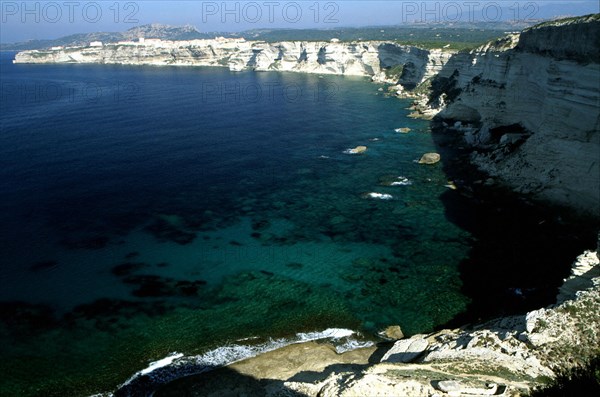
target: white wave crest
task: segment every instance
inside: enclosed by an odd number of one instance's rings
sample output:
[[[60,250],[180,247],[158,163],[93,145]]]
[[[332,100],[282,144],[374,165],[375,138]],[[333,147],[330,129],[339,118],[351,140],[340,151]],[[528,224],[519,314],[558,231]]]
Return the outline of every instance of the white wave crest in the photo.
[[[159,368],[164,367],[171,364],[173,361],[179,358],[183,357],[183,354],[175,352],[173,353],[172,353],[168,356],[160,360],[152,362],[150,364],[148,367],[139,372],[140,375],[144,375],[149,373]]]
[[[317,340],[322,339],[328,338],[337,339],[341,338],[348,337],[354,334],[353,330],[343,329],[331,328],[324,331],[319,332],[299,333],[296,336],[300,342]]]
[[[398,178],[397,176],[397,181],[392,182],[390,185],[391,186],[405,186],[412,185],[412,181],[411,181],[407,178],[403,176],[399,176]]]
[[[158,386],[180,377],[205,372],[212,369],[224,366],[268,352],[290,345],[324,339],[331,340],[339,354],[340,353],[372,345],[372,342],[360,342],[350,338],[355,332],[347,329],[331,328],[323,331],[303,333],[299,333],[291,338],[285,338],[271,339],[266,342],[254,345],[242,345],[235,344],[222,346],[199,355],[186,357],[182,354],[174,352],[162,359],[150,363],[148,367],[136,373],[119,388],[134,387],[136,380],[143,376],[150,376]],[[245,340],[254,339],[250,337]]]
[[[373,346],[375,342],[369,341],[360,341],[353,339],[349,338],[340,344],[334,344],[335,349],[338,354],[341,354],[346,352],[368,347]]]
[[[393,196],[389,194],[379,193],[375,192],[365,193],[364,196],[365,198],[374,199],[385,200],[389,200],[393,199]]]

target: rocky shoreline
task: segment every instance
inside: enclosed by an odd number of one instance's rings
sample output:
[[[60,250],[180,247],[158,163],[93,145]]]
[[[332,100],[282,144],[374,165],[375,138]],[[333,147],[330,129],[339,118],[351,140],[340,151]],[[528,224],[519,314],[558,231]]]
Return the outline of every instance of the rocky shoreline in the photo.
[[[292,345],[229,366],[211,373],[180,379],[164,386],[154,396],[163,397],[180,395],[193,396],[214,396],[243,394],[249,396],[317,396],[321,397],[370,395],[387,396],[450,396],[491,395],[518,396],[544,385],[560,371],[580,365],[600,353],[600,323],[594,317],[600,310],[600,251],[588,251],[578,257],[572,267],[572,274],[564,283],[560,291],[557,304],[522,315],[501,318],[481,324],[439,331],[428,335],[418,335],[396,341],[391,347],[384,343],[377,349],[370,347],[339,354],[331,346],[314,342]]]

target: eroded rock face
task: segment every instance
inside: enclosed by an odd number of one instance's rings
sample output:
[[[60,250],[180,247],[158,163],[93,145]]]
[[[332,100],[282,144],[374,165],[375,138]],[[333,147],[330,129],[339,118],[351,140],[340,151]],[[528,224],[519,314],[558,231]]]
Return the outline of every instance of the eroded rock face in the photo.
[[[561,21],[544,23],[525,30],[521,35],[517,50],[525,52],[547,55],[557,59],[567,60],[571,60],[582,63],[597,63],[600,59],[600,27],[598,15],[576,18],[568,18]]]
[[[439,72],[453,53],[441,50],[426,50],[415,47],[383,42],[354,42],[350,43],[304,42],[299,41],[271,43],[233,39],[174,41],[148,39],[143,42],[128,41],[116,43],[107,43],[100,47],[79,47],[24,51],[16,55],[15,63],[80,63],[190,66],[216,66],[227,67],[233,71],[249,70],[264,71],[286,71],[304,73],[369,76],[378,81],[405,85],[410,89]],[[388,75],[387,71],[398,67],[403,71],[398,75]]]
[[[518,191],[595,216],[600,218],[600,120],[598,80],[600,73],[600,13],[595,16],[545,24],[488,44],[469,53],[460,53],[452,57],[432,83],[430,105],[440,111],[438,117],[453,124],[459,120],[459,129],[464,132],[466,142],[474,147],[472,161],[481,169]],[[578,37],[574,42],[568,37]]]

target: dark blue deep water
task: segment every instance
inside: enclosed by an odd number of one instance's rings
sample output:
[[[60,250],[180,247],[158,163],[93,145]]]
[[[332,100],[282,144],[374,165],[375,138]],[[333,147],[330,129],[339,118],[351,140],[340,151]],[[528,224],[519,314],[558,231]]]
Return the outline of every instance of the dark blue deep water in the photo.
[[[175,351],[193,355],[245,338],[292,337],[295,333],[336,327],[353,329],[368,335],[388,325],[400,324],[407,334],[429,331],[464,311],[469,301],[462,293],[458,267],[470,248],[470,235],[447,220],[440,196],[448,191],[448,180],[439,165],[425,166],[415,162],[424,153],[436,150],[428,123],[407,118],[409,102],[387,97],[366,79],[284,73],[234,73],[218,68],[168,68],[77,65],[12,65],[12,53],[1,54],[0,173],[0,295],[1,395],[78,396],[112,389],[149,363]],[[369,147],[364,154],[344,153],[360,144]],[[394,132],[399,127],[412,128],[408,135]]]

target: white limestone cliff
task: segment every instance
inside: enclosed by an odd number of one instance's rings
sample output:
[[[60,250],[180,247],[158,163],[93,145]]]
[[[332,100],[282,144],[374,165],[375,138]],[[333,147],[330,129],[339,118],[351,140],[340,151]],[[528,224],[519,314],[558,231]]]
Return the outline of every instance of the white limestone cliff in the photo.
[[[455,125],[464,133],[465,141],[474,148],[472,160],[478,167],[517,191],[600,218],[600,16],[596,15],[553,23],[547,23],[507,37],[468,53],[461,53],[454,55],[432,82],[430,105],[448,125]]]
[[[16,55],[15,63],[72,63],[177,66],[216,66],[227,67],[233,71],[251,70],[260,71],[283,71],[303,73],[368,76],[382,81],[386,79],[395,84],[400,83],[412,87],[419,84],[439,71],[453,53],[442,50],[426,50],[411,46],[407,46],[389,42],[360,42],[344,43],[296,41],[273,43],[219,38],[212,40],[171,41],[155,39],[147,39],[142,42],[124,42],[105,44],[101,47],[78,47],[23,51]],[[401,72],[394,76],[386,76],[386,70],[399,65]]]

